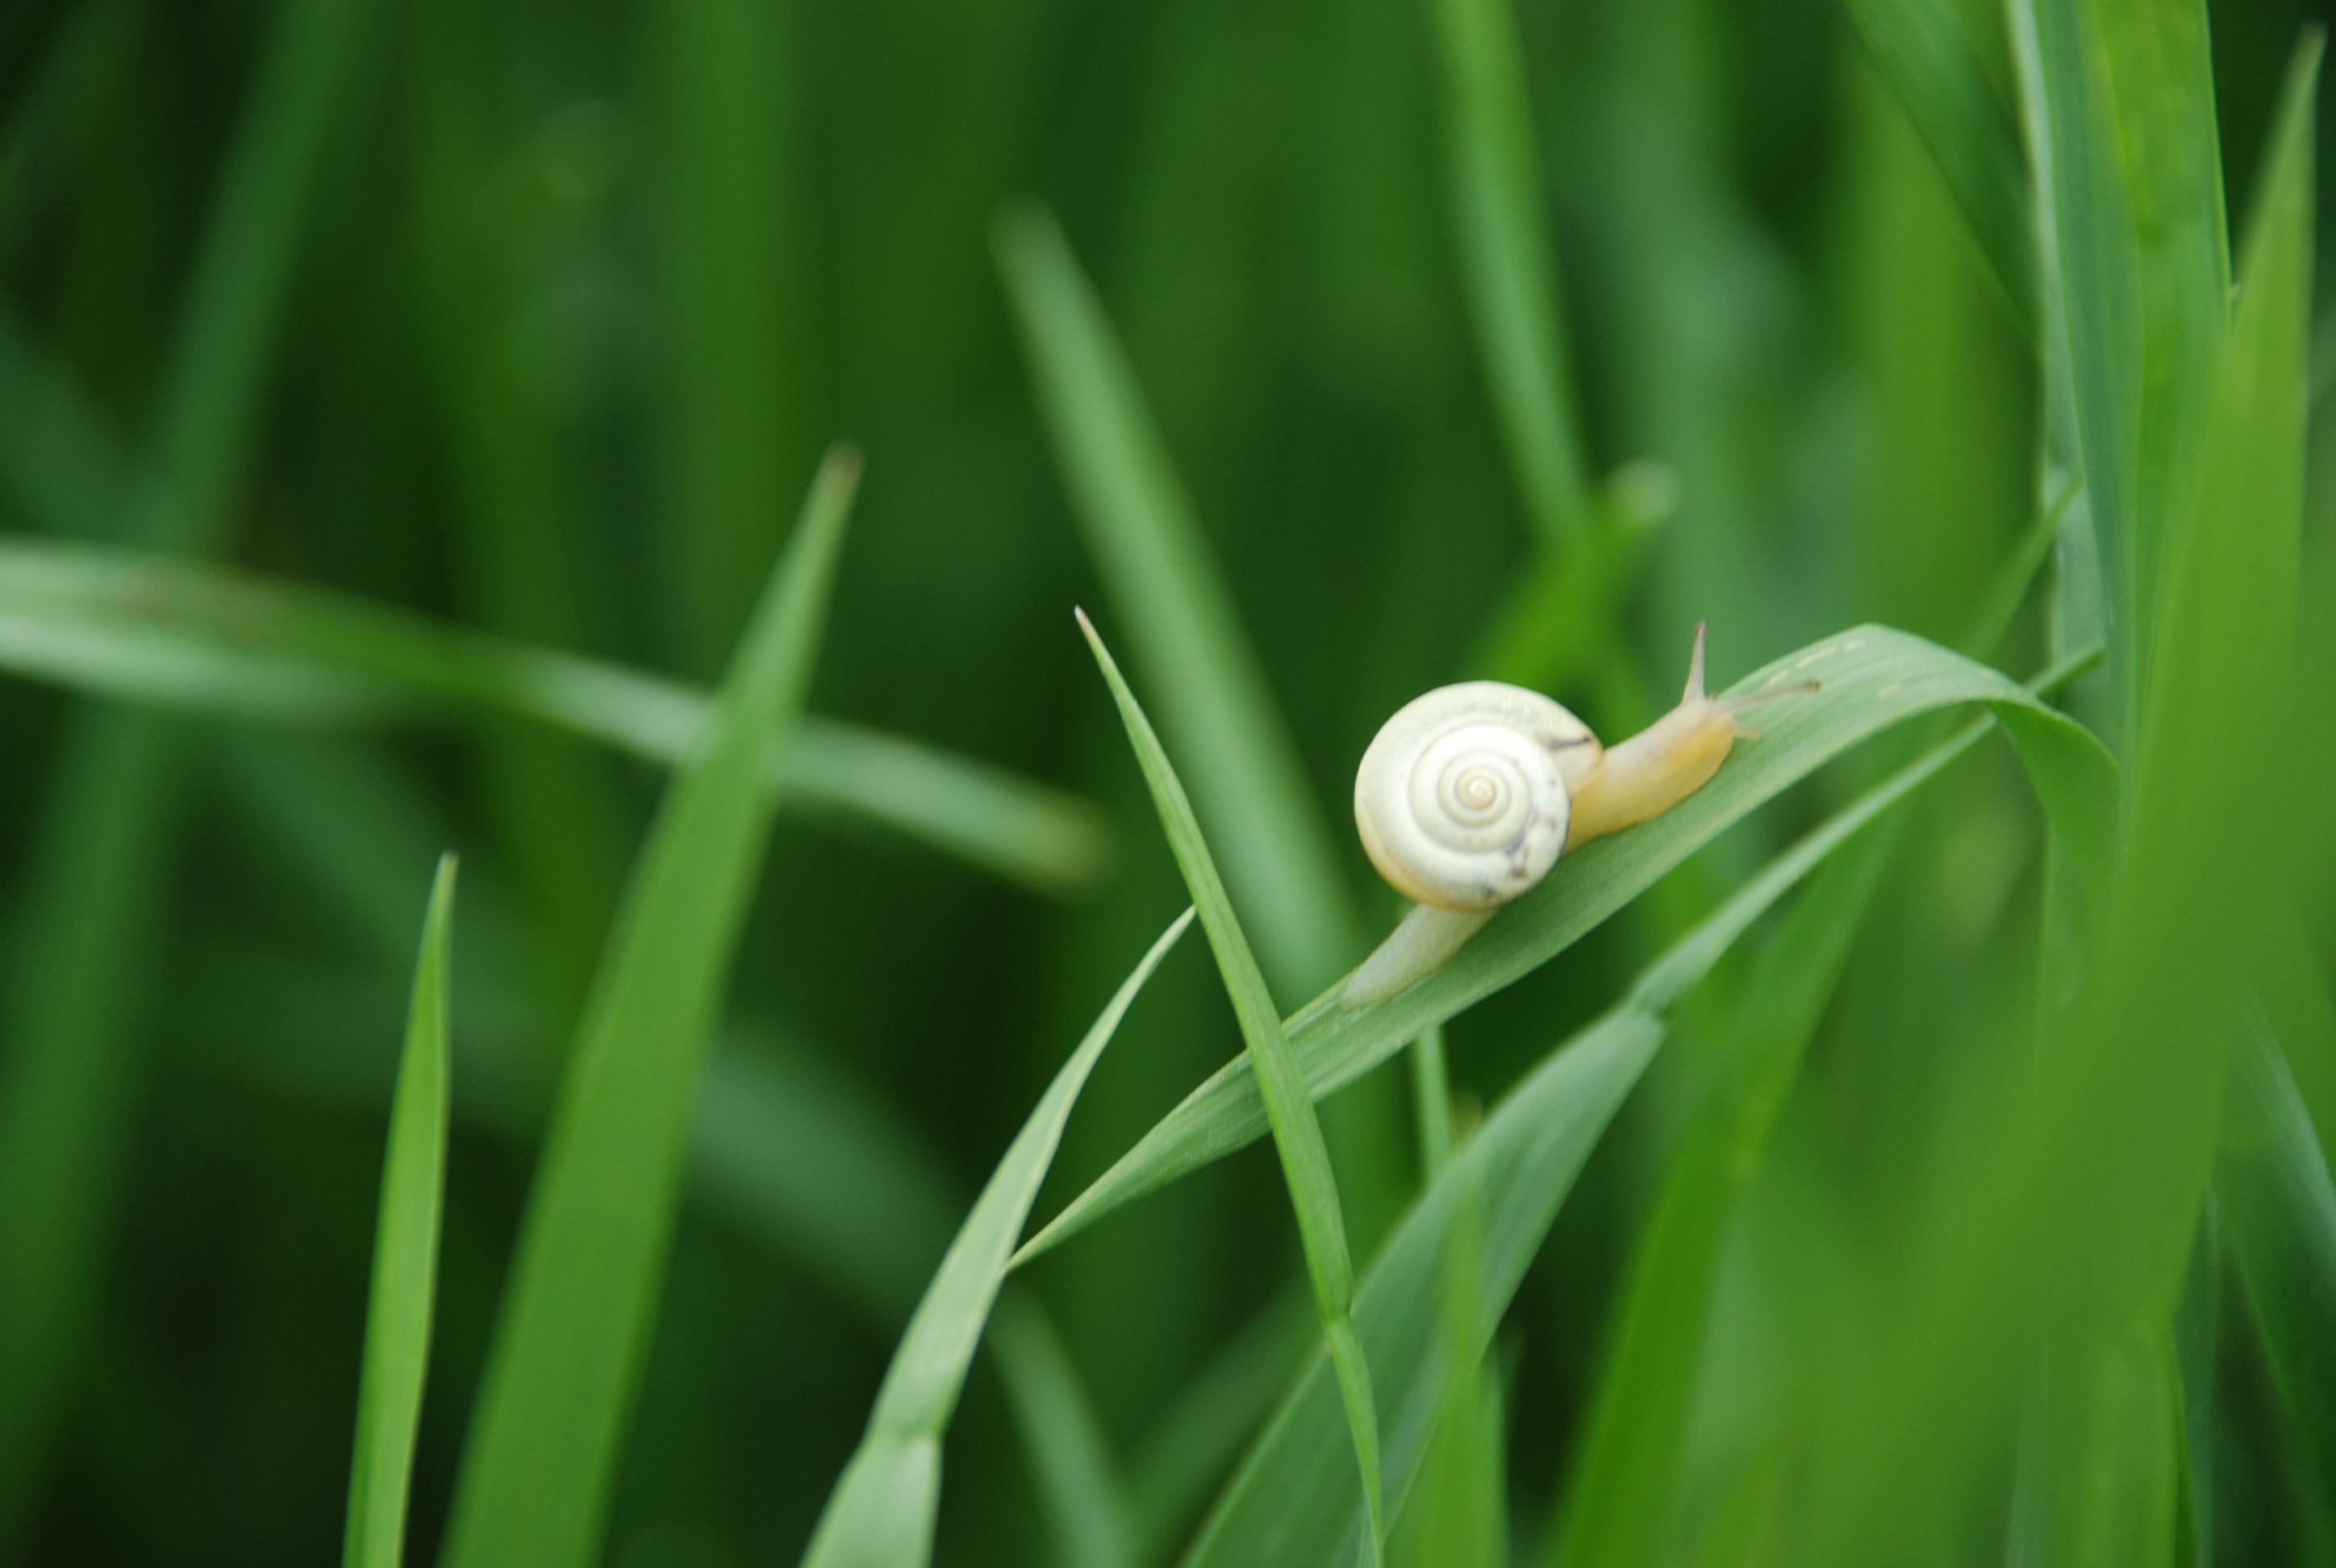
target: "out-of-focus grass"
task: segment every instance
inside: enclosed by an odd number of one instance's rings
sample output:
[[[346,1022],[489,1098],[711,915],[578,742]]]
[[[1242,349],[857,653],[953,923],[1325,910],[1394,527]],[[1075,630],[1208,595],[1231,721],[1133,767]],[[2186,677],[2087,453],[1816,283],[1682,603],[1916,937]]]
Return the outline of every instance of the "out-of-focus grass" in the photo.
[[[741,0],[550,13],[321,0],[174,6],[39,0],[0,16],[0,1557],[47,1563],[316,1561],[341,1533],[366,1298],[423,873],[452,845],[465,866],[436,1329],[413,1450],[408,1555],[438,1553],[538,1144],[639,825],[709,715],[699,687],[738,638],[798,475],[837,433],[866,446],[871,476],[807,720],[750,807],[901,833],[790,833],[696,893],[737,899],[735,998],[653,1176],[672,1245],[616,1282],[659,1294],[620,1465],[540,1505],[606,1523],[609,1562],[784,1559],[810,1536],[955,1224],[1178,885],[1065,609],[1102,591],[1268,979],[1302,998],[1360,956],[1384,911],[1344,821],[1354,758],[1392,706],[1436,682],[1488,673],[1546,687],[1611,739],[1654,715],[1694,618],[1736,667],[1872,621],[1940,641],[2000,625],[2003,668],[2111,667],[2049,694],[2119,759],[2041,735],[2042,815],[2009,748],[1980,748],[1834,856],[1763,956],[1724,956],[1650,1015],[1638,979],[1719,911],[1778,896],[1779,852],[1949,731],[1882,673],[1769,711],[1714,785],[1660,823],[1576,856],[1401,1009],[1294,1016],[1287,1040],[1314,1093],[1411,1044],[1416,1113],[1347,1139],[1360,1084],[1321,1105],[1356,1248],[1393,1559],[1750,1563],[1913,1557],[2254,1567],[2332,1560],[2325,1378],[2331,896],[2329,419],[2306,419],[2316,209],[2308,79],[2273,93],[2293,17],[2237,4],[1419,0],[1418,5],[769,11]],[[1270,1166],[1219,1156],[1265,1129],[1246,1061],[1174,1102],[1239,1047],[1218,976],[1183,963],[1154,974],[1065,1130],[1046,1261],[995,1286],[1001,1232],[911,1426],[949,1477],[927,1529],[937,1558],[1134,1562],[1358,1548],[1355,1437],[1318,1352]],[[1943,664],[1932,697],[1988,701],[1995,677]],[[1096,1173],[1157,1124],[1137,1182]],[[2253,214],[2234,296],[2225,209]],[[1658,1027],[1642,1068],[1600,1050]],[[1027,192],[1048,224],[986,226]]]

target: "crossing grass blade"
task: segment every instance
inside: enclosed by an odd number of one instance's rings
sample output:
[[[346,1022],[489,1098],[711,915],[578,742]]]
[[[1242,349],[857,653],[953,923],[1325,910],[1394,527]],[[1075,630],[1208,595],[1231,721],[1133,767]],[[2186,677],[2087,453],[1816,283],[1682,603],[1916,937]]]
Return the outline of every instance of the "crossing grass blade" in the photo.
[[[2038,331],[2034,278],[2036,253],[2026,166],[2017,121],[1993,85],[1964,16],[1953,0],[1842,0],[1866,52],[1936,162],[2016,320],[2031,336]]]
[[[1122,985],[1055,1078],[991,1175],[912,1317],[880,1390],[866,1434],[842,1471],[805,1553],[804,1568],[913,1568],[930,1561],[939,1492],[941,1442],[1007,1271],[1007,1261],[1080,1090],[1138,991],[1194,917],[1189,910],[1159,938]]]
[[[1754,877],[1644,971],[1613,1009],[1556,1047],[1503,1099],[1406,1214],[1366,1277],[1357,1300],[1358,1326],[1387,1392],[1387,1477],[1393,1511],[1400,1518],[1453,1376],[1471,1374],[1591,1150],[1663,1040],[1671,1012],[1757,919],[1821,862],[1978,740],[1983,724],[1934,748],[1832,817]],[[1346,1468],[1324,1460],[1338,1434],[1328,1368],[1319,1356],[1250,1454],[1185,1561],[1188,1568],[1265,1563],[1293,1565],[1349,1562],[1358,1512],[1358,1492]],[[1475,1226],[1480,1236],[1463,1342],[1452,1344],[1452,1250],[1460,1226]]]
[[[2094,864],[2106,860],[2114,766],[2097,740],[2001,674],[1901,632],[1864,626],[1775,661],[1731,689],[1747,693],[1812,677],[1823,680],[1822,694],[1764,710],[1761,739],[1742,745],[1712,782],[1662,817],[1569,854],[1560,871],[1502,911],[1440,969],[1397,997],[1361,1009],[1343,1005],[1335,986],[1283,1026],[1309,1093],[1319,1098],[1350,1082],[1421,1034],[1547,962],[1739,818],[1842,752],[1918,715],[1972,702],[1990,706],[2020,749],[2046,809]],[[1251,1142],[1267,1129],[1263,1111],[1246,1064],[1236,1059],[1206,1080],[1024,1247],[1025,1258],[1046,1250],[1122,1204]]]
[[[859,468],[857,455],[838,450],[823,463],[703,734],[676,776],[639,858],[593,986],[545,1142],[459,1478],[445,1560],[454,1568],[511,1563],[579,1564],[594,1557],[664,1272],[703,1061],[774,810],[759,775],[799,716]]]
[[[150,723],[101,713],[73,727],[63,741],[24,887],[24,974],[0,1024],[11,1046],[0,1087],[0,1295],[12,1309],[0,1321],[0,1554],[16,1541],[73,1370],[121,1178],[139,1084],[137,1045],[148,1001],[126,978],[155,973],[170,862],[175,757],[170,737]],[[151,548],[200,550],[228,531],[233,482],[249,443],[311,186],[326,149],[369,99],[359,88],[365,36],[380,8],[370,0],[297,0],[276,17],[229,151],[159,394],[151,445],[139,464],[149,482],[124,491],[138,504],[113,526]]]
[[[705,694],[680,682],[454,628],[392,607],[243,573],[97,547],[0,540],[0,667],[92,694],[179,710],[321,726],[457,716],[507,717],[584,737],[631,755],[669,765],[683,759],[710,706]],[[1039,891],[1061,897],[1089,887],[1107,857],[1105,829],[1088,803],[978,761],[859,726],[806,716],[787,750],[770,758],[764,775],[792,813],[873,823]]]
[[[345,1568],[396,1568],[402,1563],[409,1486],[428,1359],[443,1198],[451,1085],[450,959],[455,862],[451,853],[440,861],[423,925],[404,1053],[391,1108],[371,1297],[368,1310],[343,1560]]]
[[[1177,861],[1213,950],[1245,1041],[1259,1098],[1277,1148],[1290,1193],[1330,1363],[1336,1370],[1355,1455],[1367,1515],[1366,1563],[1377,1563],[1385,1537],[1377,1415],[1368,1365],[1350,1317],[1354,1280],[1338,1188],[1306,1082],[1291,1054],[1269,989],[1236,917],[1184,792],[1140,706],[1083,611],[1078,619],[1113,694]]]
[[[1510,0],[1431,0],[1443,75],[1449,198],[1472,326],[1522,498],[1543,546],[1570,553],[1590,529],[1587,465],[1566,357],[1554,261],[1522,52]]]

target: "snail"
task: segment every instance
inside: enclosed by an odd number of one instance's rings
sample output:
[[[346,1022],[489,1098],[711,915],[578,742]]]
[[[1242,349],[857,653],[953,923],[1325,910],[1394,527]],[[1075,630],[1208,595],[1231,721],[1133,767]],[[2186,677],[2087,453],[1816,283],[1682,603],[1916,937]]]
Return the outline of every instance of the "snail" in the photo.
[[[1494,681],[1466,682],[1433,690],[1407,704],[1385,724],[1364,754],[1356,780],[1355,813],[1364,849],[1382,876],[1417,905],[1347,982],[1342,998],[1352,1007],[1394,996],[1440,967],[1504,904],[1539,883],[1563,853],[1588,841],[1654,818],[1693,794],[1717,774],[1738,738],[1757,735],[1737,716],[1760,703],[1817,690],[1814,682],[1737,696],[1708,696],[1704,689],[1705,628],[1698,622],[1684,694],[1679,706],[1643,732],[1609,749],[1569,710],[1539,692]]]

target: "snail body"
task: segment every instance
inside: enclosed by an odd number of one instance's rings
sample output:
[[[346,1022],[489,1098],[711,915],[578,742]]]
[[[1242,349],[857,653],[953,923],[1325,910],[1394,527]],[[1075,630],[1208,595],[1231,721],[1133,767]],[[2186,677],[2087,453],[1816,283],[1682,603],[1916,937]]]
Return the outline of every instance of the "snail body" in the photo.
[[[1720,769],[1739,737],[1753,735],[1736,716],[1757,703],[1815,689],[1813,683],[1737,696],[1710,697],[1704,686],[1704,628],[1698,624],[1685,691],[1679,706],[1640,734],[1609,749],[1570,711],[1542,694],[1497,682],[1479,681],[1442,687],[1412,701],[1387,722],[1364,755],[1356,784],[1356,821],[1366,852],[1384,877],[1416,906],[1351,978],[1343,995],[1348,1005],[1365,1005],[1393,996],[1439,967],[1500,908],[1543,881],[1563,853],[1590,840],[1652,819],[1701,788]]]

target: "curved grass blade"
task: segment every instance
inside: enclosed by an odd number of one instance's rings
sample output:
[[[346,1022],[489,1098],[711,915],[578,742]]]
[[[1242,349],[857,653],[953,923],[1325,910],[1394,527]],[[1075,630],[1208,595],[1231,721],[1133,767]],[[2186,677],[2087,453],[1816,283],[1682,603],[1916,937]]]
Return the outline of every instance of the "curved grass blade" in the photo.
[[[641,854],[597,976],[547,1135],[460,1475],[445,1556],[452,1568],[579,1564],[593,1559],[664,1271],[702,1063],[774,811],[759,775],[799,715],[858,471],[857,455],[838,450],[822,465],[703,735],[675,778]]]
[[[2025,159],[2016,121],[1990,80],[1963,15],[1952,0],[1842,0],[1854,30],[1942,174],[2020,326],[2033,337],[2037,330],[2034,237]]]
[[[1591,1148],[1663,1039],[1669,1013],[1753,922],[1823,860],[1968,748],[1988,726],[1981,724],[1947,741],[1859,798],[1767,866],[1647,969],[1614,1008],[1555,1048],[1500,1103],[1407,1213],[1367,1276],[1357,1299],[1358,1325],[1387,1391],[1386,1483],[1399,1517],[1453,1375],[1474,1368]],[[1327,1463],[1338,1423],[1327,1367],[1319,1357],[1248,1457],[1186,1561],[1188,1568],[1268,1563],[1289,1565],[1340,1563],[1350,1557],[1358,1511],[1357,1487],[1344,1466]],[[1473,1340],[1452,1345],[1453,1241],[1463,1224],[1480,1226],[1468,1320]]]
[[[1583,443],[1568,375],[1562,321],[1522,53],[1510,0],[1432,0],[1443,72],[1450,198],[1471,322],[1522,498],[1544,547],[1568,553],[1584,541],[1591,521]]]
[[[1825,683],[1819,696],[1764,710],[1761,739],[1743,745],[1710,784],[1656,821],[1585,846],[1544,882],[1503,911],[1444,967],[1397,997],[1362,1009],[1342,1005],[1337,986],[1287,1021],[1290,1043],[1311,1095],[1325,1096],[1384,1060],[1403,1044],[1545,963],[1732,823],[1843,751],[1917,715],[1971,702],[1987,705],[2004,721],[2049,813],[2096,865],[2106,861],[2114,765],[2095,739],[2004,676],[1907,634],[1869,625],[1776,661],[1731,688],[1747,693],[1815,677]],[[1128,1201],[1248,1144],[1266,1130],[1262,1108],[1246,1065],[1238,1059],[1212,1075],[1023,1248],[1023,1258],[1044,1251]]]
[[[993,1173],[912,1317],[879,1392],[868,1429],[832,1491],[803,1559],[806,1568],[910,1568],[930,1562],[939,1488],[941,1441],[1007,1271],[1007,1262],[1082,1086],[1139,989],[1194,917],[1189,910],[1159,938],[1123,984],[1056,1076]]]
[[[1161,694],[1161,706],[1267,975],[1288,994],[1302,994],[1329,979],[1359,940],[1361,924],[1327,822],[1190,500],[1186,497],[1110,324],[1051,214],[1027,205],[999,216],[995,245],[1037,396],[1085,538]],[[1391,1094],[1373,1085],[1328,1121],[1357,1242],[1368,1249],[1400,1205],[1401,1140]]]
[[[1343,1398],[1368,1517],[1366,1563],[1377,1563],[1386,1532],[1378,1477],[1381,1466],[1377,1417],[1369,1369],[1351,1318],[1353,1275],[1338,1188],[1307,1085],[1284,1037],[1279,1016],[1173,766],[1108,651],[1082,610],[1078,621],[1112,691],[1173,852],[1214,952],[1245,1041],[1254,1083],[1289,1187],[1327,1348]]]
[[[91,692],[190,711],[322,724],[448,714],[506,716],[579,735],[652,762],[678,763],[702,726],[709,705],[704,694],[681,683],[440,624],[385,605],[243,574],[137,554],[44,541],[0,541],[0,667]],[[1089,886],[1105,859],[1104,829],[1087,803],[979,762],[854,725],[806,717],[787,751],[770,759],[765,774],[793,811],[873,822],[1041,891],[1060,895]]]
[[[428,1361],[449,1115],[451,1063],[449,1014],[451,925],[455,878],[454,856],[441,859],[425,915],[403,1057],[392,1105],[365,1349],[343,1558],[345,1568],[397,1568],[402,1562],[409,1485]]]

